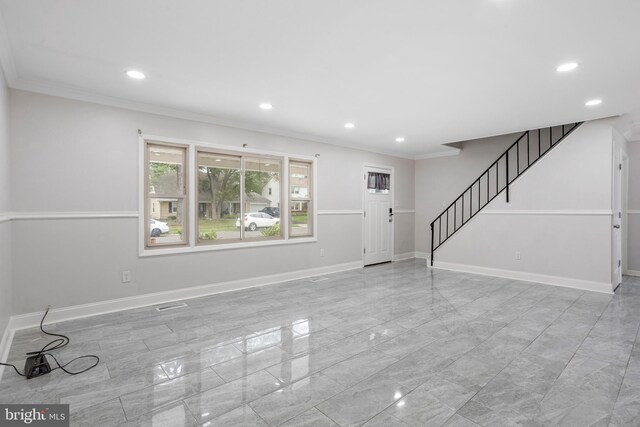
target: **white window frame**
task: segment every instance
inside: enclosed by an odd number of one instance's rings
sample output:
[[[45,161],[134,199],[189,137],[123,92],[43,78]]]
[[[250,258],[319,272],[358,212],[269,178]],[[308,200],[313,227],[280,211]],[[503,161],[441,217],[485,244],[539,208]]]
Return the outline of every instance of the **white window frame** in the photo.
[[[186,145],[173,143],[166,143],[154,140],[148,139],[142,141],[143,171],[141,190],[142,198],[142,210],[140,215],[144,218],[142,232],[142,247],[147,250],[155,250],[158,248],[174,248],[189,246],[189,229],[190,207],[191,203],[190,198],[190,181],[187,175],[190,167],[189,149]],[[185,190],[183,195],[168,195],[175,196],[183,201],[184,209],[186,213],[182,228],[187,234],[183,241],[175,243],[164,243],[153,245],[150,244],[149,221],[151,218],[151,199],[155,197],[150,195],[155,193],[155,187],[152,192],[147,191],[151,188],[148,181],[148,167],[150,163],[148,148],[149,145],[162,146],[184,150],[184,162],[183,169]],[[173,214],[170,209],[168,214]]]
[[[309,221],[313,222],[307,226],[311,233],[295,236],[291,236],[292,239],[301,239],[312,236],[315,236],[315,230],[317,218],[315,215],[316,210],[315,191],[315,163],[303,159],[299,158],[291,158],[287,169],[288,179],[291,175],[291,171],[290,169],[291,163],[300,165],[301,164],[309,164],[312,172],[308,178],[310,190],[310,193],[307,197],[308,199],[301,200],[292,198],[292,194],[300,194],[300,187],[291,187],[287,189],[288,208],[294,203],[300,203],[300,207],[305,201],[307,204],[307,208],[312,210]],[[293,227],[293,223],[291,217],[291,212],[290,208],[287,212],[287,227],[290,234]]]
[[[208,148],[199,145],[195,147],[197,157],[198,153],[237,157],[240,161],[240,209],[239,216],[241,224],[238,239],[219,240],[209,241],[199,241],[199,225],[196,223],[196,246],[203,245],[225,245],[233,243],[242,243],[251,241],[276,240],[280,240],[284,239],[284,233],[282,230],[280,236],[276,238],[266,239],[245,236],[246,231],[244,221],[246,200],[245,177],[246,172],[245,163],[247,158],[269,159],[280,164],[282,170],[284,159],[283,155],[274,155],[258,154],[246,152],[244,153],[236,151],[214,149]],[[197,182],[198,170],[199,165],[196,163],[194,171],[196,174],[195,182]],[[279,185],[282,186],[282,178]],[[280,174],[283,174],[281,169]],[[282,188],[280,192],[282,195]]]
[[[181,139],[145,134],[139,134],[138,140],[139,150],[139,192],[138,196],[139,202],[138,210],[139,214],[139,256],[143,257],[237,249],[249,247],[271,246],[310,243],[317,242],[317,158],[313,156],[302,155],[255,149],[247,147],[225,145],[207,142]],[[282,239],[274,240],[253,240],[216,244],[198,244],[196,223],[199,214],[197,192],[198,186],[196,181],[197,157],[198,150],[207,151],[218,151],[222,154],[226,153],[244,156],[263,156],[278,157],[282,158],[281,183],[282,189],[287,189],[285,194],[281,189],[280,211],[281,215],[281,226],[284,230]],[[146,181],[147,167],[147,160],[145,154],[146,141],[151,141],[161,144],[186,146],[187,152],[186,158],[188,166],[187,175],[187,187],[188,213],[186,222],[184,226],[188,233],[187,244],[180,246],[147,248],[145,244],[145,228],[147,216],[145,210],[146,197],[144,185]],[[312,232],[311,236],[289,237],[289,227],[283,225],[289,223],[289,157],[293,161],[297,160],[311,163],[312,169]]]

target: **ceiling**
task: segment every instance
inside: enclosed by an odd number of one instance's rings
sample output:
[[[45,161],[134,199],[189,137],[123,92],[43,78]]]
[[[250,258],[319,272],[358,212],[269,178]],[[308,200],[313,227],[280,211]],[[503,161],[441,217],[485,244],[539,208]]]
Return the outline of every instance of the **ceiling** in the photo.
[[[634,0],[428,0],[259,0],[228,1],[119,0],[0,0],[0,57],[8,82],[13,87],[146,110],[394,154],[414,158],[453,150],[441,144],[552,125],[640,111],[640,57],[638,53],[640,1]],[[569,60],[581,64],[575,71],[561,74],[554,69]],[[137,82],[125,76],[126,69],[142,70],[148,78]],[[583,104],[590,98],[602,98],[603,104],[589,108]],[[257,108],[262,101],[274,104],[270,112]],[[344,122],[355,122],[354,129],[344,129]],[[405,143],[394,142],[397,136],[405,136]]]

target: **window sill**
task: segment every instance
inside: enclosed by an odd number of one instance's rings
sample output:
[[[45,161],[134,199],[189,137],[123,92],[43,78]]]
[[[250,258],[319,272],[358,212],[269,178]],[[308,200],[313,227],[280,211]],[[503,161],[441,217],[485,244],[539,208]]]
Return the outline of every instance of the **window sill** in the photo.
[[[139,257],[149,257],[170,255],[196,253],[203,252],[220,251],[245,248],[251,248],[267,246],[275,246],[317,242],[317,237],[294,237],[287,240],[272,240],[258,241],[242,242],[223,244],[215,244],[181,247],[146,249],[139,253]]]

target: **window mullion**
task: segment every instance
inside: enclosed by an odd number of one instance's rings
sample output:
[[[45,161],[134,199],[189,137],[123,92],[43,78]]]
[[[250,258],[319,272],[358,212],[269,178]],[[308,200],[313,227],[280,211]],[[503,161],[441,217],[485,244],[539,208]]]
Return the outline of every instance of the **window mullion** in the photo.
[[[245,231],[246,225],[244,221],[245,215],[245,157],[241,155],[240,160],[240,220],[240,241],[245,240]]]
[[[290,204],[289,196],[289,159],[286,155],[283,160],[280,183],[281,187],[280,191],[281,207],[280,211],[281,221],[281,226],[283,230],[283,237],[285,240],[289,240],[290,216],[289,208]]]
[[[193,145],[190,145],[187,151],[187,157],[189,157],[187,172],[188,187],[188,195],[187,202],[189,210],[189,221],[190,227],[188,228],[189,238],[189,246],[193,248],[197,245],[198,241],[199,226],[198,221],[198,176],[197,151]]]

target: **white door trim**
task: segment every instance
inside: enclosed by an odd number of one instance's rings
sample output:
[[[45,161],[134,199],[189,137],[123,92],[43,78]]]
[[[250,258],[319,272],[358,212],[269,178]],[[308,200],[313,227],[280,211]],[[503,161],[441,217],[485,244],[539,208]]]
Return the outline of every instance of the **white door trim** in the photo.
[[[622,269],[624,275],[628,269],[628,213],[628,184],[629,158],[626,152],[622,151],[622,162],[623,166],[622,175],[622,222],[621,220],[622,228]]]
[[[361,169],[361,172],[365,177],[361,182],[361,198],[362,211],[364,214],[365,210],[366,182],[366,168],[375,168],[389,171],[391,178],[390,192],[391,204],[395,214],[395,203],[394,199],[395,191],[395,170],[393,166],[368,163],[364,163]],[[361,224],[362,240],[361,244],[362,266],[365,267],[365,218],[363,214]],[[391,230],[391,261],[393,261],[395,256],[394,240],[395,224],[395,220],[393,220]]]
[[[622,281],[623,267],[622,263],[623,255],[622,251],[623,241],[623,221],[622,217],[623,207],[622,167],[623,161],[623,150],[620,143],[613,139],[612,148],[612,169],[611,204],[613,214],[611,218],[611,277],[612,289],[615,290]]]

